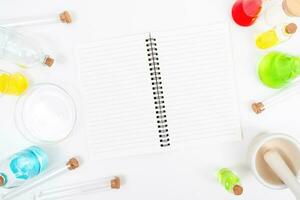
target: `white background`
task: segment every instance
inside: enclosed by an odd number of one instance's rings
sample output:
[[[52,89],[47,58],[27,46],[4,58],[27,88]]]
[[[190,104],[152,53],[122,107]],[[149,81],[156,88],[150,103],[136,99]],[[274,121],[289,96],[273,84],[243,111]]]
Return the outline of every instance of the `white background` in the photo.
[[[300,139],[299,130],[300,97],[295,97],[286,101],[258,116],[252,113],[250,106],[254,100],[261,100],[276,92],[263,86],[257,78],[257,62],[265,52],[255,49],[254,38],[256,33],[266,27],[256,26],[248,28],[241,28],[231,22],[234,52],[243,137],[241,142],[223,144],[219,145],[200,145],[168,153],[156,155],[146,155],[105,161],[95,163],[88,159],[83,119],[80,117],[75,130],[70,138],[57,146],[45,147],[51,155],[51,162],[56,164],[63,163],[72,155],[78,155],[82,157],[84,162],[81,168],[50,181],[42,187],[47,187],[70,183],[75,183],[93,178],[111,175],[121,175],[125,181],[124,186],[118,191],[98,193],[80,197],[76,199],[105,199],[109,200],[118,199],[136,200],[140,199],[147,200],[160,199],[169,200],[228,199],[294,199],[289,190],[277,191],[266,188],[253,177],[247,165],[247,149],[252,138],[258,134],[266,132],[283,132]],[[77,69],[73,52],[76,43],[156,30],[165,30],[170,28],[192,26],[220,19],[230,19],[230,11],[233,0],[214,0],[210,1],[198,0],[54,0],[28,0],[24,1],[16,0],[1,0],[0,5],[0,20],[18,17],[51,14],[67,9],[76,14],[74,24],[68,25],[58,24],[26,28],[18,28],[17,30],[40,41],[44,49],[56,58],[56,62],[52,69],[43,69],[39,67],[29,70],[23,71],[31,80],[31,84],[42,82],[51,82],[58,83],[70,91],[77,101],[79,114],[81,110],[79,98],[80,94],[77,81]],[[0,159],[4,158],[17,151],[30,145],[15,128],[13,114],[17,97],[0,97]],[[223,189],[216,180],[215,175],[217,168],[228,167],[238,172],[242,180],[245,191],[243,197],[235,197]],[[290,41],[275,48],[297,54],[299,49],[300,35],[298,32]],[[1,69],[16,71],[16,67],[11,64],[1,65]],[[37,189],[19,198],[20,200],[31,199]]]

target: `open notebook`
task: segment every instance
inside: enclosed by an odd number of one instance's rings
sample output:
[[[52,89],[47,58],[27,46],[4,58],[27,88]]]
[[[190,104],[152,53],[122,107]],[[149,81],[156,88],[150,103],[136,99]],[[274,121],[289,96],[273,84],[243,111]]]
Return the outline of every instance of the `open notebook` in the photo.
[[[235,88],[234,67],[232,60],[229,28],[228,24],[223,22],[200,27],[162,32],[154,32],[123,37],[82,45],[77,49],[82,92],[84,99],[87,118],[88,136],[88,146],[93,159],[111,158],[119,156],[161,151],[175,146],[192,142],[217,141],[226,141],[237,140],[241,138],[241,132],[237,107],[237,101]]]

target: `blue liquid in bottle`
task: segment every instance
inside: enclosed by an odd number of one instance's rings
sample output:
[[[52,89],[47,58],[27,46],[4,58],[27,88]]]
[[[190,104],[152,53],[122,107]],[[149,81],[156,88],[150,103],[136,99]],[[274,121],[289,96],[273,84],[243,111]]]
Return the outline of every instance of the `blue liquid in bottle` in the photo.
[[[6,188],[11,188],[19,186],[23,184],[27,180],[38,175],[46,169],[48,165],[48,157],[46,153],[39,147],[34,146],[27,149],[21,151],[13,155],[1,164],[0,169],[0,185]]]

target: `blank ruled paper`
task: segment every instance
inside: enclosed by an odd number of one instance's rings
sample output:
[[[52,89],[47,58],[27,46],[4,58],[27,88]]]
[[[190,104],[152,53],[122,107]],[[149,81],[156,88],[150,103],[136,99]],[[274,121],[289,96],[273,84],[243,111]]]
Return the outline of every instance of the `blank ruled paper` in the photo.
[[[82,46],[78,50],[78,54],[81,82],[81,88],[85,103],[84,105],[87,117],[87,125],[88,131],[87,135],[88,141],[88,147],[90,151],[90,156],[94,159],[101,159],[159,151],[161,151],[157,129],[149,67],[146,50],[145,41],[148,35],[144,34],[135,36],[114,39]]]
[[[77,53],[81,87],[84,103],[88,131],[87,137],[90,156],[94,159],[100,159],[162,151],[160,134],[166,134],[171,148],[177,145],[190,145],[191,143],[232,141],[241,139],[241,133],[235,84],[234,67],[231,50],[229,26],[225,23],[216,23],[195,28],[149,33],[113,39],[95,43],[86,44],[79,47]],[[146,43],[149,36],[154,38],[150,47],[155,48],[154,56],[149,60]],[[161,94],[164,109],[159,111],[159,117],[154,103],[157,99],[154,94]],[[157,83],[161,81],[161,90],[153,91],[153,81],[150,72],[158,75],[162,79],[155,79]],[[158,121],[163,115],[166,122],[162,132],[158,125]],[[149,66],[149,62],[157,62],[157,66]],[[151,67],[159,71],[150,71]]]
[[[157,40],[161,71],[165,97],[169,130],[171,134],[171,138],[175,145],[204,142],[208,142],[208,140],[215,142],[220,141],[229,141],[241,139],[241,131],[239,118],[235,84],[234,65],[232,61],[232,57],[229,27],[227,23],[216,23],[195,28],[154,33],[152,33]]]

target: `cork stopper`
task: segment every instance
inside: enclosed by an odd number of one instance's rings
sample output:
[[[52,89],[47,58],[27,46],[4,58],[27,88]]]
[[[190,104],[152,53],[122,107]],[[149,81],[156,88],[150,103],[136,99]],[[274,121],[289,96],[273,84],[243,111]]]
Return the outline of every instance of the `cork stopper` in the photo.
[[[297,25],[294,23],[289,23],[289,24],[285,26],[285,29],[286,33],[290,34],[294,34],[297,30]]]
[[[51,67],[53,65],[54,61],[54,59],[50,57],[47,56],[44,61],[44,64],[48,66],[49,67]]]
[[[4,186],[5,184],[5,178],[2,176],[0,176],[0,186]]]
[[[72,23],[72,19],[71,14],[67,11],[65,11],[61,13],[60,12],[59,16],[62,23],[67,23],[68,24]]]
[[[71,158],[66,165],[67,165],[69,170],[73,170],[79,167],[80,166],[79,161],[75,158]]]
[[[119,177],[114,178],[116,179],[111,180],[111,188],[114,189],[120,189],[121,182]]]
[[[233,188],[233,193],[236,195],[241,195],[243,192],[243,187],[239,185],[235,185]]]
[[[252,110],[257,114],[259,114],[265,110],[264,104],[261,102],[257,102],[259,103],[253,103],[252,106]]]

